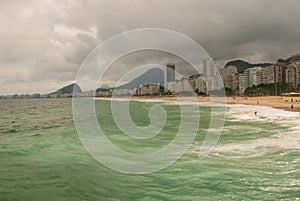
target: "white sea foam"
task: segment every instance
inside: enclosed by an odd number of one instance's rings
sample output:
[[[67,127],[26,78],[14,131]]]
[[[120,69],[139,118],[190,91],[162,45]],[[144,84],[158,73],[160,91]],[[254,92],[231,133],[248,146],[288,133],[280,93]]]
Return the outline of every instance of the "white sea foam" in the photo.
[[[225,152],[233,154],[229,157],[238,158],[246,156],[252,157],[262,155],[270,151],[274,151],[275,148],[276,150],[283,149],[289,149],[300,150],[300,140],[299,133],[291,132],[287,132],[289,133],[283,133],[277,134],[273,137],[269,138],[264,138],[250,141],[245,143],[237,144],[229,144],[221,146],[217,146],[214,150],[214,152],[223,153]]]
[[[229,158],[256,157],[273,151],[285,149],[286,151],[291,150],[300,151],[300,114],[297,112],[292,112],[265,106],[255,106],[239,104],[227,104],[228,109],[226,113],[227,121],[248,122],[261,122],[259,123],[267,122],[274,123],[280,126],[289,127],[284,131],[280,130],[274,135],[268,138],[263,138],[242,143],[238,144],[230,144],[217,146],[214,150],[215,155],[223,155]],[[225,127],[222,132],[234,132],[235,126]],[[254,132],[263,132],[265,128],[260,125],[260,127],[254,128]],[[268,132],[267,130],[264,132]]]
[[[220,145],[214,148],[214,152],[217,156],[221,155],[227,158],[232,158],[253,157],[262,155],[272,151],[286,149],[290,149],[300,151],[300,117],[298,113],[286,111],[269,107],[261,106],[253,106],[238,104],[234,105],[227,105],[228,107],[227,115],[228,121],[238,121],[267,122],[271,122],[283,126],[287,126],[290,128],[284,132],[280,131],[271,137],[254,140],[238,144],[232,144]],[[255,116],[255,111],[257,113]]]
[[[276,109],[271,107],[261,106],[254,106],[238,104],[233,104],[235,105],[227,105],[229,109],[228,108],[227,117],[231,120],[241,121],[250,120],[254,121],[271,122],[278,123],[282,125],[286,125],[295,126],[300,125],[300,117],[299,113],[295,112],[286,111],[281,109]],[[257,112],[256,116],[255,112]]]

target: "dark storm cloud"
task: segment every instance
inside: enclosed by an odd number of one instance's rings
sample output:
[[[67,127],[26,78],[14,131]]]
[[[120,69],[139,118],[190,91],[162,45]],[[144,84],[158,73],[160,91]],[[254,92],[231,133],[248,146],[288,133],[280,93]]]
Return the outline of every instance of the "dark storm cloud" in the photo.
[[[1,28],[0,33],[0,93],[27,92],[55,90],[59,86],[73,81],[81,64],[90,51],[105,40],[119,33],[133,29],[151,27],[169,29],[185,34],[197,42],[213,57],[223,60],[241,58],[253,62],[275,61],[278,57],[286,57],[299,51],[300,43],[300,28],[299,24],[300,14],[298,10],[300,6],[300,0],[288,0],[284,1],[276,0],[179,0],[123,0],[61,1],[57,0],[41,1],[1,0],[0,15]],[[129,58],[118,63],[118,68],[126,69],[135,64],[139,64],[148,59],[140,55],[136,58]],[[146,53],[145,55],[154,58],[148,63],[163,63],[168,59]],[[15,86],[21,84],[27,87],[19,91],[15,91]]]

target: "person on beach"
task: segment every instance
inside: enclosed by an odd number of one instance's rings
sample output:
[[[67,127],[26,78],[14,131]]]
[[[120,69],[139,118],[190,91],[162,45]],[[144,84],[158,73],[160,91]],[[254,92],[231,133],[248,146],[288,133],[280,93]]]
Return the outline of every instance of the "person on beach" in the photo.
[[[257,111],[255,111],[254,114],[257,115]]]

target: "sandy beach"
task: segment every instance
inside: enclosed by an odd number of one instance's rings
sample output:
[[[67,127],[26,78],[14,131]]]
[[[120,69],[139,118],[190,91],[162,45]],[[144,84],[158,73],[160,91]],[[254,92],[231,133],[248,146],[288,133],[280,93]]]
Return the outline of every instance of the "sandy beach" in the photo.
[[[282,109],[289,111],[300,112],[300,97],[290,97],[272,96],[266,96],[262,97],[227,97],[227,101],[226,99],[227,104],[241,104],[252,105],[263,106],[267,106],[275,108]]]
[[[263,106],[267,106],[280,109],[283,109],[287,111],[300,112],[300,97],[292,97],[270,96],[263,96],[261,97],[226,97],[226,103],[229,104],[243,104],[248,105]],[[177,100],[177,98],[175,97],[170,96],[170,97],[163,96],[161,97],[135,97],[132,99],[139,100],[145,100],[149,99],[156,100]],[[197,98],[199,102],[209,102],[212,100],[215,102],[224,102],[223,100],[219,99],[216,97],[210,98],[212,97],[199,97]]]

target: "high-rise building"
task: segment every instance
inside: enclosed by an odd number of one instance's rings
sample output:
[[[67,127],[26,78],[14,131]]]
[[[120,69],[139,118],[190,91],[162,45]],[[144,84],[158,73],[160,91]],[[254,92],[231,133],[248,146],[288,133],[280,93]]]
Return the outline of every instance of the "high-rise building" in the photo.
[[[164,79],[164,85],[165,91],[175,92],[175,84],[176,86],[175,80],[176,82],[175,75],[175,64],[169,63],[166,64]]]
[[[216,75],[216,72],[217,70],[215,66],[215,59],[211,58],[207,58],[209,59],[204,59],[203,62],[203,75],[206,77],[212,77]]]
[[[223,78],[224,83],[224,87],[226,87],[232,89],[234,91],[236,91],[238,87],[238,74],[230,74],[226,76],[224,80]]]
[[[246,88],[250,87],[249,76],[249,69],[246,69],[243,73],[239,74],[239,84],[238,82],[239,89],[239,93],[241,96],[244,92]]]
[[[277,62],[274,66],[274,78],[276,83],[286,82],[286,69],[288,65],[288,63],[284,61],[280,62]]]
[[[293,87],[297,87],[299,85],[300,81],[300,64],[293,63],[295,64],[291,64],[287,67],[286,72],[286,83],[287,83],[293,86]]]
[[[274,65],[269,65],[271,66],[266,66],[262,68],[262,81],[264,84],[268,84],[276,82],[275,81],[275,69]]]
[[[246,69],[249,70],[249,85],[251,86],[255,85],[256,86],[263,83],[262,80],[262,67],[256,67],[252,68]]]
[[[208,58],[203,60],[203,78],[206,84],[207,90],[208,92],[211,91],[222,88],[223,87],[223,83],[220,77],[218,77],[218,70],[216,67],[216,59],[210,58]]]
[[[296,80],[296,68],[290,66],[290,67],[286,69],[286,83],[291,85],[294,86],[295,86]]]
[[[175,64],[168,63],[167,65],[166,63],[166,81],[169,82],[174,82],[175,80]]]
[[[224,87],[230,88],[235,91],[237,90],[238,84],[238,79],[237,72],[238,74],[237,67],[235,66],[225,66],[224,68],[219,70],[220,74],[224,84]]]

